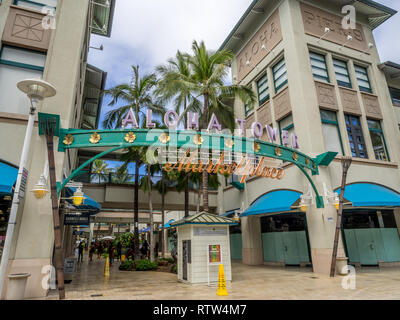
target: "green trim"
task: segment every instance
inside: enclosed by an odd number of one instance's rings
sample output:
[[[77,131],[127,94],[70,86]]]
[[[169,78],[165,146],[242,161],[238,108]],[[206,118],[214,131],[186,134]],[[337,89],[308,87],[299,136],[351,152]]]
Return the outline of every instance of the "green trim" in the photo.
[[[20,63],[12,61],[0,59],[0,64],[7,65],[15,67],[27,69],[39,71],[44,71],[44,67],[40,67],[28,64]]]
[[[58,185],[57,186],[57,193],[59,197],[61,192],[67,184],[69,182],[76,176],[80,175],[83,169],[97,159],[102,157],[110,153],[119,149],[121,148],[119,147],[114,147],[99,154],[95,156],[88,160],[75,170],[71,173],[71,175],[64,180],[62,184]]]
[[[14,47],[16,46],[3,45],[0,49],[0,64],[8,65],[10,66],[27,69],[44,72],[44,67],[42,67],[34,65],[22,63],[4,59],[1,59],[2,54],[4,48],[10,48],[29,52],[39,54],[45,55],[47,57],[46,53],[41,52],[24,48]]]
[[[342,138],[338,121],[323,119],[321,116],[321,122],[326,124],[335,125],[338,132],[339,139],[342,153],[343,156],[344,154],[344,148]],[[324,110],[322,111],[329,112],[334,113],[335,115],[336,120],[337,118],[337,113],[333,111],[325,110]],[[321,112],[322,110],[320,110],[320,114]]]
[[[387,161],[390,162],[390,157],[387,146],[385,136],[383,130],[381,126],[381,121],[377,120],[367,119],[367,121],[374,121],[378,122],[381,128],[382,129],[370,128],[368,124],[368,127],[369,131],[381,134],[383,142],[383,146],[385,150],[387,158]],[[370,135],[371,141],[372,139]],[[374,153],[375,155],[375,152]],[[376,156],[375,157],[376,159]]]

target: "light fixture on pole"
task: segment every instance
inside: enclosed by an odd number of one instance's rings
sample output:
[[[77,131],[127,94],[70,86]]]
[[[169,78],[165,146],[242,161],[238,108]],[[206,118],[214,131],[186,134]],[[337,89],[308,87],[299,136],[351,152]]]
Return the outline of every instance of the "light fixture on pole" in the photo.
[[[19,165],[19,169],[14,193],[12,203],[9,219],[4,247],[0,265],[0,300],[3,296],[3,290],[6,273],[14,230],[17,218],[17,214],[20,201],[25,196],[24,187],[28,176],[28,172],[25,167],[26,167],[31,141],[36,112],[38,103],[48,97],[53,97],[56,93],[56,89],[50,84],[40,79],[29,79],[18,82],[17,85],[18,89],[25,93],[28,97],[30,101],[30,108],[27,127]]]
[[[43,173],[41,174],[38,182],[31,191],[37,199],[41,199],[44,198],[49,191],[47,188],[48,168],[48,161],[46,161],[45,167]]]
[[[299,207],[302,212],[306,212],[309,206],[314,203],[313,198],[312,192],[312,188],[310,184],[309,183],[307,193],[304,194],[300,196],[300,202]]]
[[[329,192],[327,188],[325,183],[323,183],[324,193],[324,197],[326,204],[331,205],[333,205],[337,211],[339,208],[339,195],[335,192]]]

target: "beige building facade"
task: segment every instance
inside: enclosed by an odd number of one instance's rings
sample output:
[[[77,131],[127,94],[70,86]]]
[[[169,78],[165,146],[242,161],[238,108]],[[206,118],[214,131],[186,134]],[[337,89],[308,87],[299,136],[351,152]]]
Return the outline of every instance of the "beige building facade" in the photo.
[[[353,157],[347,180],[348,191],[357,194],[357,190],[366,190],[365,196],[371,199],[370,203],[356,203],[356,198],[348,199],[344,209],[344,221],[340,239],[338,256],[349,258],[350,265],[387,265],[400,261],[398,232],[400,225],[398,203],[385,203],[372,200],[380,197],[375,189],[390,193],[398,200],[400,189],[400,142],[398,101],[390,95],[388,87],[399,88],[399,72],[395,65],[384,66],[380,60],[372,30],[397,12],[374,1],[353,1],[357,19],[353,29],[343,29],[343,1],[258,0],[252,3],[221,47],[233,51],[232,76],[234,83],[253,87],[258,101],[252,110],[238,99],[235,103],[235,118],[246,119],[245,128],[249,129],[253,121],[297,134],[301,152],[314,157],[327,151],[338,152],[337,156],[328,167],[320,167],[320,174],[312,178],[321,195],[325,194],[325,208],[317,209],[315,203],[308,206],[306,213],[299,211],[298,204],[287,211],[269,211],[270,203],[276,201],[284,202],[285,194],[277,191],[288,191],[299,196],[308,192],[308,182],[296,165],[281,163],[286,172],[282,181],[255,177],[247,179],[242,190],[229,182],[218,191],[219,211],[227,213],[242,212],[241,229],[231,234],[231,246],[242,249],[232,251],[232,256],[250,265],[272,264],[277,265],[311,265],[315,273],[329,274],[337,215],[335,208],[328,198],[341,187],[342,170],[340,160],[343,155]],[[255,214],[245,214],[264,201],[266,210]],[[390,233],[395,244],[380,239]],[[269,141],[268,134],[264,133],[263,140]],[[389,254],[390,249],[396,252],[395,256]]]
[[[16,88],[16,82],[28,78],[40,78],[52,84],[57,90],[57,95],[42,102],[38,107],[38,112],[56,114],[60,115],[60,126],[64,128],[88,128],[96,122],[99,101],[92,102],[99,96],[105,73],[87,64],[87,60],[90,38],[92,33],[109,37],[115,2],[80,0],[41,0],[35,1],[5,0],[0,2],[0,92],[0,138],[0,158],[2,166],[18,168],[29,113],[29,99]],[[52,265],[54,240],[53,235],[53,220],[49,193],[44,199],[37,200],[31,191],[44,171],[47,158],[46,143],[44,137],[38,135],[38,124],[36,120],[32,137],[27,168],[29,175],[24,199],[20,203],[7,270],[7,273],[30,272],[30,276],[25,294],[26,297],[44,297],[49,289],[42,286],[42,280],[47,275],[46,266]],[[74,168],[76,160],[76,152],[63,153],[55,151],[56,181],[62,181]],[[7,215],[10,211],[11,201],[10,194],[0,193],[3,219],[0,234],[0,244],[5,240]],[[70,227],[64,227],[64,244],[72,232]],[[54,145],[58,145],[58,138],[55,137]]]

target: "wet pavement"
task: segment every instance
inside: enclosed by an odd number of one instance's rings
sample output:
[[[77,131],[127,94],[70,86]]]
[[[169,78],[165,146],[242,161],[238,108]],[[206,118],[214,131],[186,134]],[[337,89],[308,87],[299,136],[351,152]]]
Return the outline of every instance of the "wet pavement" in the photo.
[[[249,299],[349,299],[400,299],[400,269],[394,268],[379,269],[375,268],[364,268],[356,270],[356,290],[342,288],[343,275],[332,278],[328,276],[315,274],[308,268],[288,267],[284,268],[261,266],[247,266],[237,262],[232,263],[233,282],[227,284],[229,296],[225,297],[216,296],[217,286],[193,285],[178,282],[176,274],[150,271],[142,272],[119,271],[118,267],[120,263],[116,261],[110,268],[110,277],[103,276],[105,260],[96,258],[90,263],[86,260],[78,265],[78,271],[73,275],[72,282],[65,285],[66,293],[66,299],[77,300],[105,299],[132,300],[150,300],[154,299],[165,300],[200,300]],[[46,299],[52,300],[57,298],[57,291],[51,291]]]

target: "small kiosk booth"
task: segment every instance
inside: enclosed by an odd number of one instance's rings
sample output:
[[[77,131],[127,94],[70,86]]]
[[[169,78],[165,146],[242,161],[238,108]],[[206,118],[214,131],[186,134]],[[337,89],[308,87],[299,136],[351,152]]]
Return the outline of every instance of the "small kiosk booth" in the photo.
[[[178,280],[184,282],[193,284],[218,282],[218,277],[219,265],[223,263],[226,281],[232,281],[229,226],[237,224],[234,219],[223,217],[213,214],[203,212],[185,218],[181,220],[171,223],[171,227],[176,227],[178,236]]]

